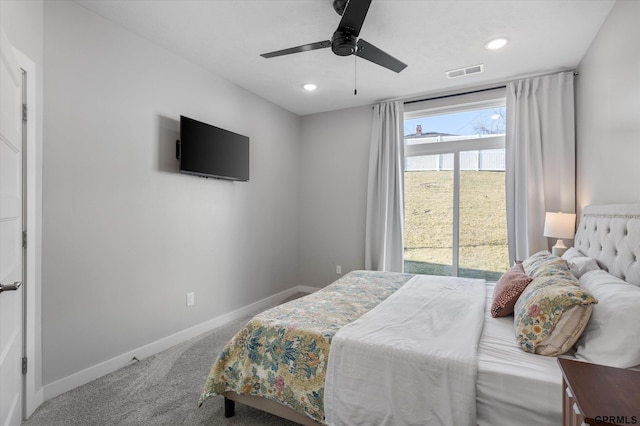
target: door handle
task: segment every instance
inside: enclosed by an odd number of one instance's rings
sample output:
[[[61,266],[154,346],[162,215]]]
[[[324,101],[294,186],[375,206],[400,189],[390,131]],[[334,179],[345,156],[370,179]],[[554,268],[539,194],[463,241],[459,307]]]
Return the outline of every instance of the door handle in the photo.
[[[19,288],[22,284],[22,282],[14,282],[13,284],[9,285],[4,285],[0,284],[0,293],[6,291],[14,291],[19,289]]]

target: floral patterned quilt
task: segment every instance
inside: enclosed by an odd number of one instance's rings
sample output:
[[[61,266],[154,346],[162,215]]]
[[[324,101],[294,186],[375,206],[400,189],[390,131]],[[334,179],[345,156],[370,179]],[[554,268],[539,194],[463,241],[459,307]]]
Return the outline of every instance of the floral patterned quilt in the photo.
[[[200,397],[200,405],[209,397],[231,391],[245,395],[260,396],[278,402],[319,422],[324,422],[324,382],[332,337],[343,326],[355,320],[379,304],[406,283],[413,276],[407,274],[366,271],[353,271],[321,290],[302,298],[277,306],[256,316],[228,342],[214,363]]]

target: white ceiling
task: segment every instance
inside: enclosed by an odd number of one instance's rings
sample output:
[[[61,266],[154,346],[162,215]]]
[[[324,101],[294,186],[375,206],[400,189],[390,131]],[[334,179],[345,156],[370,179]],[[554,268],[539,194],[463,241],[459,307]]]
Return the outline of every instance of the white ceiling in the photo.
[[[75,0],[80,4],[104,17],[294,113],[301,115],[374,103],[381,100],[406,97],[505,81],[518,77],[575,68],[581,59],[613,6],[614,0],[373,0],[359,36],[409,65],[398,74],[359,58],[335,56],[329,48],[268,59],[260,57],[262,53],[329,39],[341,19],[332,8],[332,0]],[[445,71],[484,63],[484,73],[448,80]],[[511,42],[499,51],[487,51],[483,44],[497,36],[507,37]],[[305,92],[300,86],[307,82],[317,83],[316,92]]]

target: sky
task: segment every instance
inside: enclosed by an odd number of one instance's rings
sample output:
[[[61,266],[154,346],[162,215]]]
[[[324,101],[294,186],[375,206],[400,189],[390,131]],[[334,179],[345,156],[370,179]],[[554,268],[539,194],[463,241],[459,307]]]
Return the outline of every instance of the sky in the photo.
[[[435,132],[462,135],[472,135],[477,133],[474,128],[478,122],[483,122],[488,124],[493,122],[492,116],[502,110],[504,115],[505,108],[493,108],[430,116],[404,120],[404,135],[416,134],[416,124],[421,124],[422,128],[422,133]]]

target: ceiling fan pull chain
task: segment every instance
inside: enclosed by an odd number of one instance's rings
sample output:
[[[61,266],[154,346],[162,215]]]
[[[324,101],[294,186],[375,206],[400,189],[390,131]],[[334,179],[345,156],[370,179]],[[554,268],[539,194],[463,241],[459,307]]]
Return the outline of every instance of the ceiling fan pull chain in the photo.
[[[354,96],[357,95],[357,56],[355,55],[353,55],[354,59]]]

